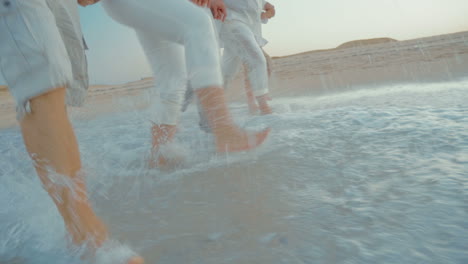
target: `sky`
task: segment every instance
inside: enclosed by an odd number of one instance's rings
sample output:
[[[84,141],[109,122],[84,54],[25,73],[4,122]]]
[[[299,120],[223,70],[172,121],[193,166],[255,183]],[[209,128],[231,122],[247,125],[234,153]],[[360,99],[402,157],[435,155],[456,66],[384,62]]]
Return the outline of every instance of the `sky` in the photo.
[[[324,1],[314,0],[270,0],[276,6],[276,16],[263,27],[264,37],[270,42],[264,49],[272,56],[281,56],[319,49],[333,48],[347,41],[381,37],[389,37],[402,40],[464,31],[468,31],[468,0],[328,0]],[[83,31],[89,47],[88,56],[90,79],[92,84],[117,84],[151,76],[151,71],[133,31],[115,22],[109,18],[100,5],[100,4],[80,9]],[[4,82],[0,75],[0,84]]]

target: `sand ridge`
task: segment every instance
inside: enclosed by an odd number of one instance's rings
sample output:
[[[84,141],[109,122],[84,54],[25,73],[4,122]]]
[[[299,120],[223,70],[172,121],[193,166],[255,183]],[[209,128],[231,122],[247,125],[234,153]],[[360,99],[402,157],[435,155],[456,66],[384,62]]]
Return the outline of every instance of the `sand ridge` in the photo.
[[[345,43],[338,48],[320,51],[314,51],[282,57],[274,57],[274,66],[275,72],[281,84],[272,88],[273,95],[304,93],[311,94],[328,90],[335,90],[348,89],[352,87],[390,83],[413,82],[444,81],[468,77],[468,32],[461,32],[452,34],[402,41],[356,41]],[[287,83],[295,83],[295,89],[283,89],[280,87],[288,87]]]

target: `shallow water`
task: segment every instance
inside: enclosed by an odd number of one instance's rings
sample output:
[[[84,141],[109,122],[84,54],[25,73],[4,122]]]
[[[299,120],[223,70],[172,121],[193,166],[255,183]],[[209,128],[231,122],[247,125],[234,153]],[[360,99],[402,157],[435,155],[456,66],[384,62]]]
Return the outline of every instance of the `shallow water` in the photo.
[[[236,120],[251,129],[272,128],[272,133],[266,145],[250,153],[217,156],[212,148],[212,138],[198,129],[196,112],[193,106],[183,115],[176,152],[186,157],[185,163],[172,172],[146,168],[150,136],[148,112],[139,110],[98,116],[90,120],[73,119],[92,196],[98,212],[109,224],[113,237],[129,244],[146,258],[148,263],[450,263],[468,263],[468,81],[447,83],[391,86],[314,97],[277,98],[272,102],[277,115],[248,118],[244,104],[232,105]],[[26,263],[81,263],[67,253],[64,227],[54,206],[40,186],[25,152],[17,128],[0,130],[0,201],[0,262],[18,256]]]

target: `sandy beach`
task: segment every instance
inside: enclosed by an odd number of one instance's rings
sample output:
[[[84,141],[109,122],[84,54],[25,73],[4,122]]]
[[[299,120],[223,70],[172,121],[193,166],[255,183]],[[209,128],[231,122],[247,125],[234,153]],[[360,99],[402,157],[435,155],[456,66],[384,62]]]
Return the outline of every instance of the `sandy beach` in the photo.
[[[283,57],[273,57],[274,80],[271,84],[271,93],[273,97],[306,95],[314,95],[352,89],[398,83],[431,82],[449,81],[468,77],[468,32],[455,33],[411,40],[400,41],[388,38],[382,38],[350,41],[332,49],[312,51]],[[119,85],[95,85],[90,87],[85,108],[71,108],[72,115],[77,118],[85,118],[104,112],[111,112],[116,109],[106,102],[129,96],[139,96],[153,85],[153,78],[145,78],[141,80]],[[5,86],[0,86],[0,128],[16,126],[14,103]],[[235,101],[243,99],[242,79],[240,75],[227,93],[228,98]],[[137,105],[144,108],[144,103],[136,103],[127,106],[131,108]],[[117,108],[122,109],[122,105],[118,104]]]

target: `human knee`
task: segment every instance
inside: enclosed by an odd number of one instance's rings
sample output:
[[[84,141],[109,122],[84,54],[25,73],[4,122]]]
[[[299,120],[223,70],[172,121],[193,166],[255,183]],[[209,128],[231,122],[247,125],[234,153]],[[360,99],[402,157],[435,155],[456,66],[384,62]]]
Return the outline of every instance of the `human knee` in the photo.
[[[214,33],[214,26],[212,21],[208,14],[200,10],[196,10],[200,12],[193,12],[193,15],[187,19],[187,28],[184,36],[185,42],[198,42],[202,40],[216,41]]]

